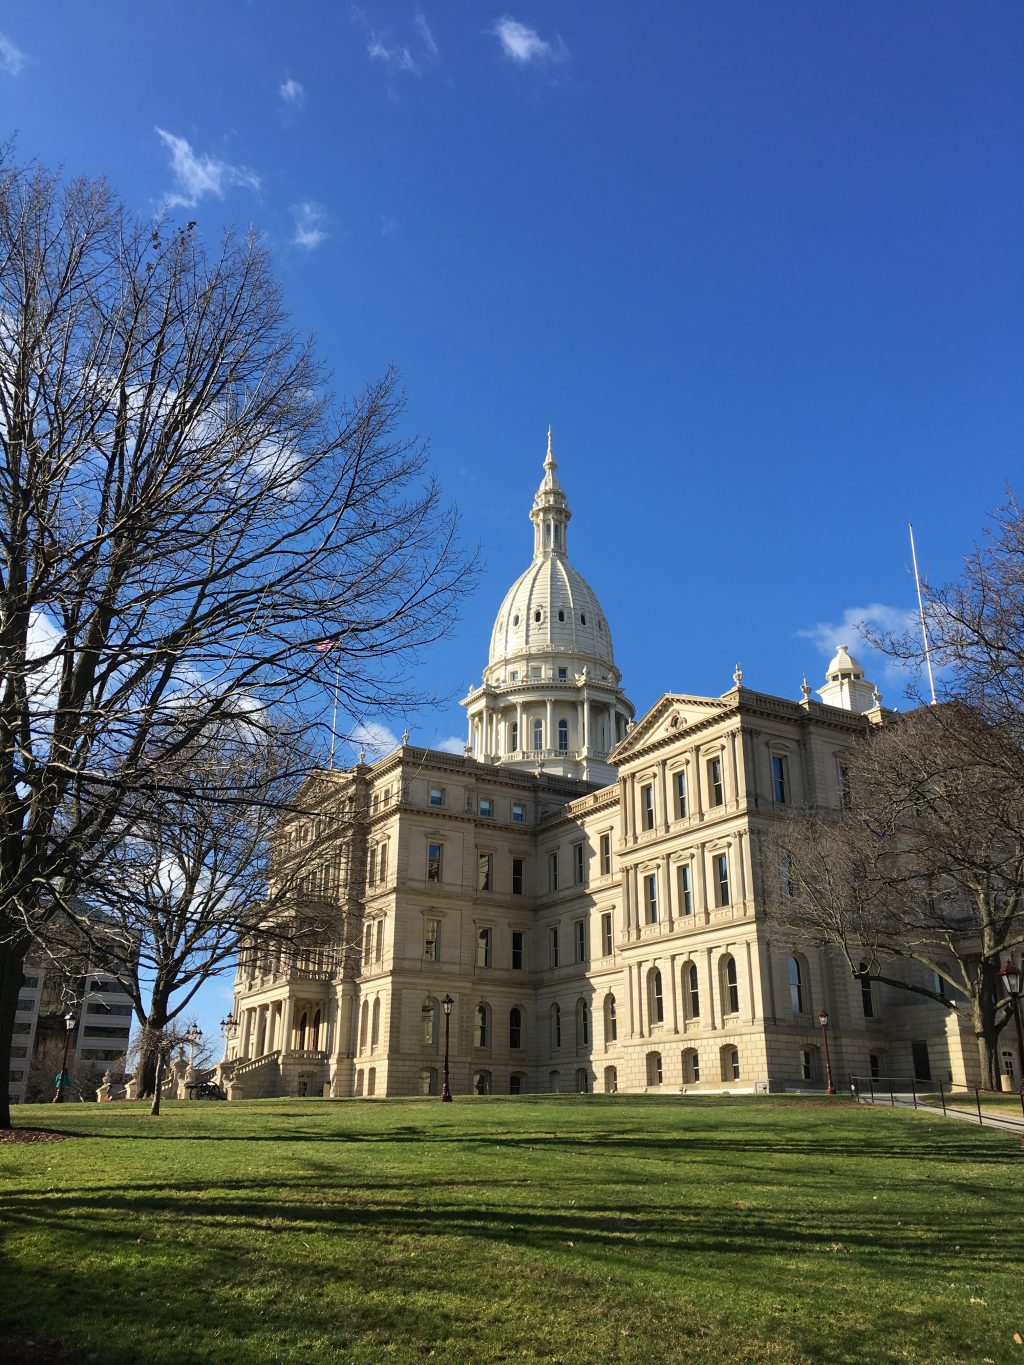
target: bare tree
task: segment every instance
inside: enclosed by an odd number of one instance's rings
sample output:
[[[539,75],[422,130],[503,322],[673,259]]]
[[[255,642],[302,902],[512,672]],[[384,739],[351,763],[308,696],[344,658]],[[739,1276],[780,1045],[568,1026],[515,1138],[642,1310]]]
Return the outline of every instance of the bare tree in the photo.
[[[997,1083],[997,1039],[1010,1014],[1007,1001],[1000,999],[998,973],[1003,957],[1024,942],[1024,794],[1015,739],[963,702],[918,709],[869,734],[849,764],[849,801],[843,812],[806,812],[776,823],[766,838],[775,858],[777,876],[768,878],[770,915],[799,933],[839,946],[855,976],[864,975],[931,998],[967,1018],[978,1040],[982,1071],[988,1085]],[[938,979],[934,985],[901,977],[892,968],[901,958],[919,963]]]
[[[407,703],[400,661],[447,631],[470,567],[456,544],[454,519],[424,476],[423,450],[396,435],[403,405],[391,373],[343,406],[328,393],[310,347],[290,331],[265,250],[256,238],[229,236],[208,252],[194,229],[141,224],[120,206],[104,183],[74,182],[0,161],[0,704],[0,1068],[7,1068],[23,960],[32,940],[62,908],[68,914],[124,843],[143,797],[167,792],[166,775],[212,725],[243,712],[250,730],[271,732],[282,758],[276,777],[299,777],[308,767],[309,731],[335,681],[341,706],[353,714]],[[252,806],[276,799],[277,785],[249,793]],[[6,1091],[0,1094],[0,1127],[11,1123]]]

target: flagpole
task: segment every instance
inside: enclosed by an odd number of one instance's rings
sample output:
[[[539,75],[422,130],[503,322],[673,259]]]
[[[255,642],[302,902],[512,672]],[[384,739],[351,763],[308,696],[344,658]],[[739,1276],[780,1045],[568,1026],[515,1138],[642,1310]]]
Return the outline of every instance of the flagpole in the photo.
[[[935,705],[937,701],[931,659],[930,648],[923,605],[923,600],[912,524],[908,524],[912,554],[913,567],[919,610],[919,615],[925,658],[930,690],[931,705]]]
[[[330,760],[330,769],[333,770],[335,765],[335,759],[337,728],[339,680],[339,673],[340,659],[336,653],[334,670],[331,733]]]

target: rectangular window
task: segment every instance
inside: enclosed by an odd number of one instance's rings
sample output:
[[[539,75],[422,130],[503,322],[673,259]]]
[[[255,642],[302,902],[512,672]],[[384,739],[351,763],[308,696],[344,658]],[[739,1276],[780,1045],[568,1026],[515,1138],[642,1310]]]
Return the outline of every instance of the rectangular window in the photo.
[[[558,889],[558,856],[557,851],[548,854],[548,869],[549,891],[554,891]]]
[[[388,856],[388,844],[385,842],[380,845],[379,851],[378,870],[378,881],[382,883],[386,882],[387,878]]]
[[[558,667],[558,680],[567,680],[568,675],[568,671],[566,667]]]
[[[722,907],[730,905],[729,871],[728,866],[728,855],[723,853],[715,856],[714,863],[717,901],[717,905]]]
[[[524,958],[524,932],[513,930],[511,933],[511,968],[514,970],[522,970]]]
[[[525,860],[520,857],[513,857],[511,861],[511,886],[512,894],[518,896],[523,894],[524,890],[524,878]]]
[[[582,885],[584,881],[585,866],[584,847],[582,843],[573,844],[573,874],[574,884],[578,885]]]
[[[553,969],[559,967],[559,931],[557,925],[549,929],[549,966]]]
[[[611,956],[613,951],[613,917],[611,912],[604,912],[601,917],[602,952],[604,956]]]
[[[478,934],[476,966],[483,968],[489,968],[491,963],[492,931],[489,927],[479,929]]]
[[[575,921],[575,937],[576,959],[577,963],[583,963],[587,961],[586,921],[582,919]]]
[[[512,823],[525,823],[526,817],[525,805],[519,803],[512,803],[511,811]]]
[[[788,781],[787,762],[785,757],[774,753],[771,758],[773,802],[778,805],[786,804],[788,799]]]
[[[814,1079],[813,1066],[813,1054],[811,1050],[806,1049],[801,1051],[801,1076],[802,1080],[809,1082]]]
[[[644,901],[646,909],[646,920],[648,924],[658,923],[658,908],[657,877],[656,873],[644,876]]]
[[[851,805],[851,794],[849,768],[841,763],[838,767],[838,777],[840,796],[840,800],[842,808],[848,810]]]
[[[643,830],[653,830],[655,822],[654,791],[652,783],[641,787],[641,821]]]
[[[722,772],[722,761],[720,757],[716,757],[709,760],[707,767],[708,777],[708,797],[710,806],[718,806],[724,803],[724,792]]]
[[[443,807],[445,804],[445,788],[436,786],[430,788],[430,793],[429,802],[431,806],[438,807]]]
[[[441,882],[443,873],[443,845],[439,843],[429,843],[427,851],[427,880],[433,882]]]
[[[600,836],[600,870],[603,877],[611,874],[611,835],[606,833]]]
[[[679,906],[681,915],[691,915],[693,911],[692,878],[692,870],[690,864],[684,864],[679,869]]]
[[[373,928],[372,923],[366,923],[364,931],[363,951],[362,958],[362,964],[364,969],[370,966],[372,960]]]
[[[375,951],[375,961],[378,965],[382,963],[383,955],[384,925],[384,919],[380,918],[376,924]]]
[[[374,885],[376,880],[376,861],[377,851],[375,846],[369,848],[367,858],[367,868],[366,883],[368,887]]]
[[[428,918],[425,923],[424,958],[429,961],[440,961],[439,947],[440,920],[435,918]]]
[[[493,853],[478,853],[478,891],[489,891],[493,889]]]
[[[687,774],[684,769],[675,774],[676,817],[680,819],[685,818],[688,812]]]
[[[493,801],[489,798],[480,798],[479,803],[479,814],[481,818],[493,818]]]

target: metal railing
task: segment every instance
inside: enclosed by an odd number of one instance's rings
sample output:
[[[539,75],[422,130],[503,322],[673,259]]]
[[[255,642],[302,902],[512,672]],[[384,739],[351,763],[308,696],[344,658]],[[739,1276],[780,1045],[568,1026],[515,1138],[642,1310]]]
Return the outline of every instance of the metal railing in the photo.
[[[1010,1126],[1014,1130],[1024,1131],[1024,1091],[1017,1094],[1022,1113],[1021,1119],[999,1107],[983,1108],[984,1098],[1005,1098],[1014,1092],[988,1090],[976,1085],[956,1090],[942,1083],[913,1077],[863,1076],[850,1075],[850,1089],[858,1103],[898,1105],[948,1114],[952,1113],[976,1116],[980,1125],[984,1126],[986,1119]]]

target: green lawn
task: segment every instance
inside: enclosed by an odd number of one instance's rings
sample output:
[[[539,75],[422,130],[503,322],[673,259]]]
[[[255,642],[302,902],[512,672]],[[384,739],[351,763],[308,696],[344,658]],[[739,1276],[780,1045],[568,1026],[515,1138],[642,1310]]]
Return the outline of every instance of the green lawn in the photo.
[[[501,1361],[1024,1362],[1021,1268],[1024,1263],[1024,1157],[1018,1137],[912,1112],[803,1098],[592,1097],[396,1101],[271,1101],[225,1104],[166,1104],[159,1120],[128,1104],[20,1107],[16,1121],[86,1134],[80,1141],[0,1146],[4,1256],[0,1274],[0,1357],[30,1336],[75,1362],[262,1362]]]

